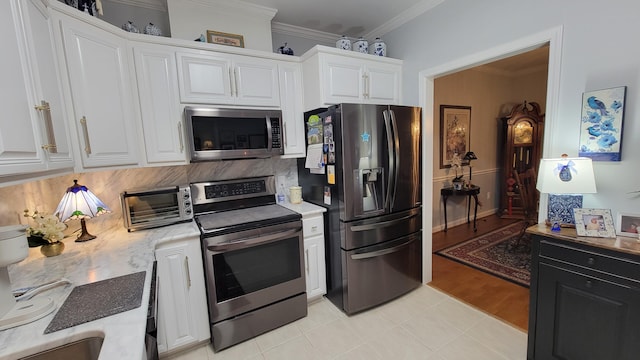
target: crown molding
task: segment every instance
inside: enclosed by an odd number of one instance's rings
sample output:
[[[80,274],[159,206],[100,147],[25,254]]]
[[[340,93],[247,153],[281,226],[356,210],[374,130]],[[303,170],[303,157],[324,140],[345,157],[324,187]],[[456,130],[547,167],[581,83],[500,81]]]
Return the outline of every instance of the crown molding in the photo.
[[[378,27],[362,35],[365,39],[372,39],[383,36],[385,34],[401,26],[426,12],[434,8],[447,0],[424,0],[409,8],[385,23]]]
[[[219,11],[225,11],[240,12],[246,15],[257,16],[271,21],[277,12],[277,9],[275,9],[246,2],[239,0],[230,1],[218,0],[181,0],[187,2],[191,2],[199,5],[213,8]]]
[[[168,10],[167,6],[166,1],[156,0],[102,0],[108,2],[115,3],[137,7],[142,8],[166,12]]]
[[[306,39],[313,40],[325,43],[332,43],[336,41],[341,36],[332,33],[315,30],[310,29],[298,26],[277,22],[272,22],[272,32],[285,35],[293,36]]]

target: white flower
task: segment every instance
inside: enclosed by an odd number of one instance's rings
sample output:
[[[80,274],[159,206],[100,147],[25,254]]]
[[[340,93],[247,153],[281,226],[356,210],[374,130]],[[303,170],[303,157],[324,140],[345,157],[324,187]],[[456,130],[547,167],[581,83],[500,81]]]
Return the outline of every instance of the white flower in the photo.
[[[26,231],[28,236],[39,236],[50,242],[58,242],[64,238],[64,234],[63,232],[67,226],[59,221],[57,217],[53,215],[47,215],[39,214],[36,210],[33,214],[29,215],[29,210],[24,210],[24,217],[31,217],[37,225],[28,227]]]

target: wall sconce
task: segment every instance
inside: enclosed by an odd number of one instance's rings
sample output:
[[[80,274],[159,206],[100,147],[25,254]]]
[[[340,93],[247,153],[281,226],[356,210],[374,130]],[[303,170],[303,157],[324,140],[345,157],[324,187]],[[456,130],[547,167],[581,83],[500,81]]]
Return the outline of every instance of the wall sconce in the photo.
[[[87,231],[85,218],[86,219],[112,212],[109,208],[89,190],[86,186],[78,184],[78,180],[74,180],[74,185],[67,189],[54,214],[62,221],[65,222],[76,219],[80,219],[82,231],[75,241],[80,242],[91,240],[97,237],[92,235]]]

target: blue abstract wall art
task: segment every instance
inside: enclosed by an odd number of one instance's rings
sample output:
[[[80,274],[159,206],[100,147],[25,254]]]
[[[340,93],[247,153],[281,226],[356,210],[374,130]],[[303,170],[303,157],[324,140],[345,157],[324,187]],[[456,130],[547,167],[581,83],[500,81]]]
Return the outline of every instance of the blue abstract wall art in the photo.
[[[622,136],[625,102],[626,86],[588,92],[583,93],[581,124],[579,156],[584,157],[588,157],[595,161],[621,161]]]

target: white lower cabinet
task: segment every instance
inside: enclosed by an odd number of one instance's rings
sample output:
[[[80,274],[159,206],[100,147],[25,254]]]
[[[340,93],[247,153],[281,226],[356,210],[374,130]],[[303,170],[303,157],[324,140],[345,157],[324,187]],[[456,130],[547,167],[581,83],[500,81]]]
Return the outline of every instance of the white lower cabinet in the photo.
[[[158,245],[156,252],[158,283],[158,349],[160,354],[166,354],[198,344],[210,338],[210,332],[204,275],[199,236],[179,241],[174,241]]]
[[[321,297],[325,294],[327,289],[326,284],[326,274],[324,242],[324,226],[322,213],[316,213],[308,215],[303,214],[303,226],[304,248],[306,279],[306,290],[308,300],[314,300]]]

